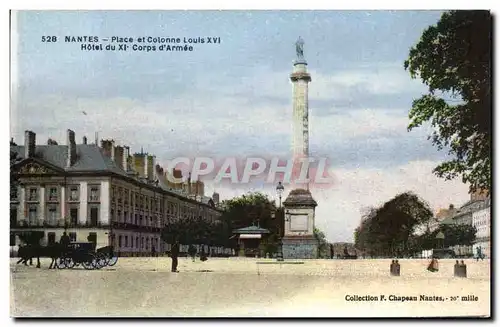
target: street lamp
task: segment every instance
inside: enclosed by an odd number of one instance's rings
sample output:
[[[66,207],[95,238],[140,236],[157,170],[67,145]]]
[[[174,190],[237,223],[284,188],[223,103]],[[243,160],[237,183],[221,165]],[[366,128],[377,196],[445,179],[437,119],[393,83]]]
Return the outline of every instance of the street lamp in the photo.
[[[279,236],[279,245],[278,260],[281,261],[283,260],[283,244],[281,232],[281,216],[282,218],[281,211],[281,198],[284,191],[284,187],[282,183],[280,181],[276,187],[276,191],[279,198],[279,218],[278,223],[279,228],[278,229],[279,233],[278,238]]]
[[[282,195],[284,191],[284,185],[283,187],[282,182],[279,182],[276,188],[276,191],[278,195],[279,199],[279,208],[281,208],[281,201]]]

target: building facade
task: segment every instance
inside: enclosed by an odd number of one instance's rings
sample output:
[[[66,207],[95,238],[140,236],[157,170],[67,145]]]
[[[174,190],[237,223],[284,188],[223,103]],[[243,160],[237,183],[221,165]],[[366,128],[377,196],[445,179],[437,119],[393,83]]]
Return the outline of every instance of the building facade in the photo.
[[[479,248],[481,252],[486,258],[490,258],[491,252],[490,232],[491,212],[491,208],[490,201],[488,200],[484,203],[483,207],[476,211],[472,215],[472,223],[475,228],[476,226],[476,240],[473,246],[473,255],[477,257],[478,249]]]
[[[144,168],[141,172],[134,170],[132,163],[139,160],[140,156],[130,157],[128,147],[116,147],[113,141],[104,140],[100,147],[96,144],[87,144],[85,136],[81,144],[76,144],[74,131],[67,130],[67,145],[36,145],[36,134],[26,130],[24,146],[11,145],[11,151],[16,152],[19,159],[11,166],[19,178],[18,186],[11,191],[10,218],[11,230],[10,245],[15,246],[21,243],[20,234],[31,231],[40,231],[45,233],[41,243],[48,244],[58,241],[65,230],[74,242],[95,242],[98,248],[107,245],[113,245],[116,252],[122,255],[135,256],[150,255],[153,250],[158,254],[170,249],[161,239],[161,232],[164,226],[172,220],[199,217],[215,223],[223,212],[215,206],[212,199],[203,196],[196,199],[171,191],[158,177],[158,170],[153,157],[143,155]]]

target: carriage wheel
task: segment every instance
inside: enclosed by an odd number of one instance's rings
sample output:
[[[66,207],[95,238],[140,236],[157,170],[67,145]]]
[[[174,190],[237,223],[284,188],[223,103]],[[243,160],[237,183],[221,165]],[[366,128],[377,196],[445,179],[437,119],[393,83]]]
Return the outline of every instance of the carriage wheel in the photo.
[[[95,255],[95,258],[93,262],[94,266],[96,269],[100,269],[107,265],[106,255],[102,254],[99,253]]]
[[[66,260],[69,258],[57,258],[55,264],[58,269],[63,269],[67,268]]]
[[[95,257],[93,254],[89,253],[86,259],[87,260],[82,261],[82,263],[83,267],[87,270],[91,270],[95,269],[94,263]]]
[[[118,257],[114,256],[110,258],[107,261],[107,265],[109,266],[113,266],[117,263],[118,259]]]
[[[66,257],[65,259],[64,257],[64,260],[66,268],[72,269],[76,265],[77,265],[74,260],[70,257]]]

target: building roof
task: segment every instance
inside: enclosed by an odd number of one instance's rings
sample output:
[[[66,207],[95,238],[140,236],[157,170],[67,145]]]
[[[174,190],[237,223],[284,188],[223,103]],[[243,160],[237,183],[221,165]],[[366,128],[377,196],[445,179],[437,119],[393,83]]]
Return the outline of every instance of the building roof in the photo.
[[[127,172],[121,169],[108,157],[102,153],[100,148],[93,144],[77,144],[76,147],[77,159],[74,165],[67,167],[68,149],[68,145],[37,145],[34,158],[44,161],[67,172],[91,172],[95,171],[104,172],[110,172],[124,176],[128,176]],[[10,146],[11,150],[16,152],[20,158],[27,159],[25,156],[25,146]]]
[[[255,226],[248,226],[250,227],[246,227],[234,230],[233,231],[234,234],[266,234],[270,233],[269,230]]]
[[[316,207],[317,203],[313,198],[309,190],[301,189],[295,189],[291,191],[286,199],[283,203],[283,205],[291,207],[296,206],[311,206]]]
[[[202,197],[200,201],[189,198],[187,193],[182,190],[171,189],[167,184],[164,176],[158,173],[158,184],[148,180],[135,177],[135,173],[132,169],[126,171],[118,167],[112,159],[102,152],[101,148],[94,144],[76,144],[76,151],[77,159],[73,165],[69,167],[67,166],[68,150],[68,145],[36,145],[34,158],[25,158],[25,146],[11,145],[10,147],[11,151],[16,152],[20,160],[15,165],[21,165],[28,160],[32,160],[47,164],[68,173],[86,173],[97,172],[115,174],[126,178],[135,180],[137,182],[151,186],[160,188],[166,192],[188,201],[195,203],[200,203],[216,209],[211,203],[212,199],[208,197]]]

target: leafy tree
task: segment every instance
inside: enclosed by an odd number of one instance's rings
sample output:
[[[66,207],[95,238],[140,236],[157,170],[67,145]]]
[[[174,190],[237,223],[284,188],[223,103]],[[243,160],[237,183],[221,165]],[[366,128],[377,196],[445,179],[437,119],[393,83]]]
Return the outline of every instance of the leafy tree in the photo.
[[[411,239],[415,226],[427,222],[432,216],[432,212],[427,204],[416,195],[410,192],[406,192],[396,196],[378,208],[371,208],[363,217],[361,224],[355,231],[355,244],[356,248],[372,256],[376,255],[381,256],[404,255],[409,254],[412,242]]]
[[[456,245],[469,246],[473,244],[475,240],[476,231],[477,231],[475,227],[471,225],[466,225],[454,224],[452,225],[440,225],[440,227],[432,232],[427,232],[415,238],[416,240],[415,252],[437,248],[438,244],[436,239],[437,233],[442,232],[445,237],[443,246],[446,248],[451,247]]]
[[[414,79],[420,77],[429,88],[427,94],[414,101],[409,115],[410,121],[408,129],[413,130],[429,120],[435,131],[429,137],[438,149],[448,148],[452,159],[437,166],[433,171],[440,177],[451,179],[461,176],[464,183],[470,183],[471,191],[479,189],[490,190],[491,182],[491,117],[492,113],[491,90],[491,66],[492,22],[490,11],[471,11],[462,10],[443,13],[437,24],[429,27],[424,31],[419,42],[410,49],[409,56],[404,65]],[[444,95],[451,95],[452,99],[446,99]]]
[[[314,236],[315,238],[318,242],[318,254],[319,258],[329,257],[329,244],[324,233],[320,229],[315,227],[314,230]]]
[[[232,229],[236,229],[258,224],[261,228],[269,229],[272,233],[276,232],[276,220],[273,215],[276,213],[276,207],[275,202],[270,200],[267,196],[259,192],[249,193],[232,199],[223,201],[222,206],[226,209],[221,219],[226,222]]]

